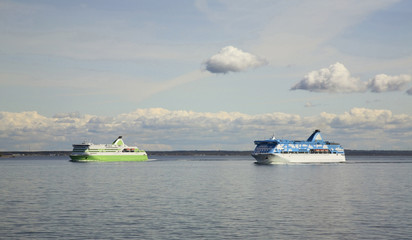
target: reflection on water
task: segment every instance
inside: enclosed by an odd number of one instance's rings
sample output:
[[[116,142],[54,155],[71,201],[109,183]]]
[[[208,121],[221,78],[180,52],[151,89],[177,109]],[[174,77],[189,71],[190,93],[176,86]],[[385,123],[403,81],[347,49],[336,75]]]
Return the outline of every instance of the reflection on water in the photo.
[[[347,156],[347,162],[338,164],[305,164],[257,166],[251,156],[155,156],[148,162],[74,163],[63,157],[48,157],[0,159],[0,236],[6,239],[37,239],[52,238],[75,239],[122,239],[126,238],[145,239],[357,239],[404,239],[412,236],[410,221],[412,217],[412,188],[412,161],[410,157],[365,157]]]

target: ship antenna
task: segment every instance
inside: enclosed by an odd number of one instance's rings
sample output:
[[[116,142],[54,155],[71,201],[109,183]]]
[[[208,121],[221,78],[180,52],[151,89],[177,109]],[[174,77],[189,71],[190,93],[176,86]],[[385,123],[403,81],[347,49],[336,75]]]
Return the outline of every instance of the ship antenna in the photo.
[[[273,134],[271,138],[271,140],[275,140],[276,139],[274,131]]]

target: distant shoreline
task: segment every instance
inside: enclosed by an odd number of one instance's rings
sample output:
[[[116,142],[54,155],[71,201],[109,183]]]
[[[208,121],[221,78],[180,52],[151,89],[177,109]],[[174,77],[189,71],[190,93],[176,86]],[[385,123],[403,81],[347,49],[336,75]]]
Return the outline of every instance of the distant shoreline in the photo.
[[[148,155],[159,156],[243,156],[250,155],[253,151],[243,151],[209,150],[178,150],[176,151],[146,151]],[[412,156],[412,150],[345,150],[346,156]],[[25,156],[69,156],[72,151],[0,151],[0,158],[14,157]]]

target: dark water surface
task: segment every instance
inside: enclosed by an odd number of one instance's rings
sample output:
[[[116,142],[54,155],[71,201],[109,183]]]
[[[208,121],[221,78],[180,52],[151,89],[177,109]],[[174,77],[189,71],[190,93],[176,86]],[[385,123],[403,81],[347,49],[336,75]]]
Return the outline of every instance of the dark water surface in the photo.
[[[0,239],[225,239],[412,239],[412,158],[408,156],[375,156],[347,156],[348,163],[339,164],[315,164],[262,166],[253,164],[254,160],[247,156],[233,156],[223,157],[163,156],[149,162],[71,163],[67,157],[25,157],[0,160]]]

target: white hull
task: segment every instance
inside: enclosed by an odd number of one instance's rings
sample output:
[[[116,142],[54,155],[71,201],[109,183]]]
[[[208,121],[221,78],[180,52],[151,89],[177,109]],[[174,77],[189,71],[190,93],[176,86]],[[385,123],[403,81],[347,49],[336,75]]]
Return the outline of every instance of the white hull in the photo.
[[[251,154],[256,159],[258,164],[275,164],[296,163],[332,163],[345,162],[345,154],[305,154],[283,153],[279,153],[277,154]]]
[[[147,153],[142,151],[143,152],[101,152],[95,153],[91,152],[85,153],[73,153],[70,155],[77,156],[134,156],[139,155],[137,156],[143,155],[147,155]]]

